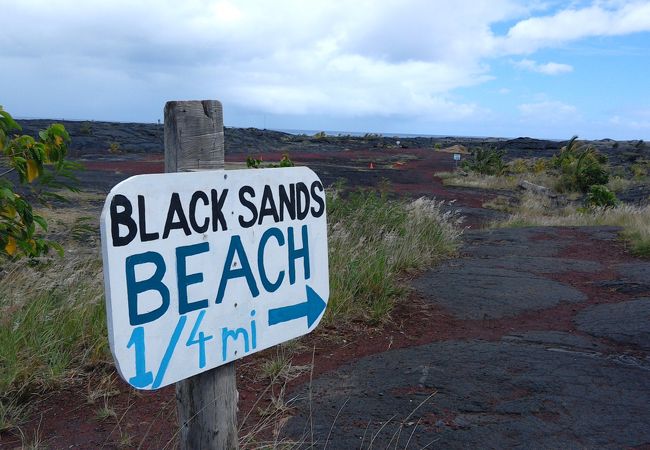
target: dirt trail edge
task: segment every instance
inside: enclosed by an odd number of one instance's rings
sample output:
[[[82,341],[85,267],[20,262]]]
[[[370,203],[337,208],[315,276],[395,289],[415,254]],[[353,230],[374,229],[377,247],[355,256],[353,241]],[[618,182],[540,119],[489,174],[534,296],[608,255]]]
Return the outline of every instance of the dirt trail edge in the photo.
[[[295,413],[284,432],[292,439],[317,448],[474,448],[648,448],[650,441],[650,263],[630,258],[613,227],[587,228],[529,228],[473,231],[466,233],[462,256],[426,273],[412,283],[420,298],[437,313],[421,318],[430,322],[431,331],[424,331],[414,341],[421,344],[367,356],[314,379],[298,389]]]

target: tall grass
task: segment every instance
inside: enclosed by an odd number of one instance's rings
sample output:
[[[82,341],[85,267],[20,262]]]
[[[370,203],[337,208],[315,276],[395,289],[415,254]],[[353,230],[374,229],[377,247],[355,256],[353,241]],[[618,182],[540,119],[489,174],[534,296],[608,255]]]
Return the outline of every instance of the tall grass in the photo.
[[[335,192],[328,200],[330,283],[330,297],[325,320],[330,321],[348,318],[363,318],[375,323],[380,322],[387,318],[397,297],[404,291],[398,277],[406,271],[421,269],[453,253],[456,248],[460,233],[458,225],[460,219],[457,213],[445,211],[443,203],[423,198],[414,201],[392,200],[384,193],[358,191],[345,198]]]
[[[61,241],[66,249],[65,257],[40,258],[35,260],[0,261],[0,430],[15,427],[28,412],[26,402],[34,395],[85,377],[98,365],[103,365],[109,358],[103,290],[102,269],[95,224],[90,224],[84,214],[98,215],[87,209],[87,201],[80,201],[75,208],[62,208],[45,211],[50,227],[50,235]]]
[[[554,208],[549,198],[526,192],[522,198],[519,207],[507,220],[494,224],[498,227],[527,226],[589,226],[600,225],[619,226],[623,228],[622,236],[629,241],[632,252],[638,256],[650,257],[650,206],[638,207],[626,204],[622,204],[616,207],[587,209],[570,206],[563,208]]]
[[[9,394],[20,396],[51,387],[63,380],[77,375],[84,368],[105,360],[108,354],[101,262],[98,255],[68,256],[63,260],[54,260],[48,263],[32,266],[26,261],[18,261],[2,275],[0,289],[0,397]]]

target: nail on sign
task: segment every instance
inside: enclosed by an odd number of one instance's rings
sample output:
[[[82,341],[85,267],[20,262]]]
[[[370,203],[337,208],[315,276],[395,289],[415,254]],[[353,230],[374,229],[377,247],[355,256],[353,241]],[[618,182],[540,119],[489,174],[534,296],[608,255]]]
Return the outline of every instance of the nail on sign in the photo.
[[[310,332],[321,320],[329,295],[327,232],[324,188],[315,173],[307,167],[271,169],[191,172],[134,176],[115,186],[107,197],[101,217],[101,231],[110,346],[120,375],[133,386],[142,389],[156,389]]]

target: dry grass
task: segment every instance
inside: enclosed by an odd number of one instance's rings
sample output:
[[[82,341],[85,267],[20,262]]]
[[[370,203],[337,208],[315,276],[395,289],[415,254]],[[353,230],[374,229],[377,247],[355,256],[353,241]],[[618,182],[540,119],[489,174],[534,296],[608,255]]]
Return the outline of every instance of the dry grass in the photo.
[[[648,180],[640,178],[631,179],[618,176],[610,176],[609,183],[608,181],[607,187],[609,190],[616,193],[624,191],[633,187],[641,185],[648,184]]]
[[[454,211],[445,211],[443,203],[423,198],[411,202],[388,199],[385,195],[372,192],[357,192],[344,199],[336,194],[328,198],[330,297],[325,319],[329,324],[361,317],[374,323],[383,321],[387,319],[397,297],[404,291],[398,280],[398,274],[411,270],[419,270],[453,253],[456,249],[461,231],[458,225],[462,219]]]
[[[97,235],[98,207],[88,205],[96,198],[78,196],[74,208],[47,209],[40,212],[49,219],[50,229],[48,237],[61,242],[67,250],[64,256],[47,256],[32,260],[3,261],[0,270],[0,428],[15,428],[26,414],[25,403],[32,395],[67,384],[88,376],[87,369],[99,365],[104,366],[109,357],[104,302],[102,267]],[[83,219],[89,215],[95,219]]]
[[[535,184],[550,188],[554,186],[558,178],[544,173],[529,173],[500,176],[486,175],[470,172],[465,175],[461,175],[461,172],[441,172],[435,174],[443,180],[443,184],[448,186],[469,187],[482,189],[503,190],[512,190],[517,189],[519,183],[525,180]]]
[[[650,257],[650,206],[640,207],[623,204],[613,208],[606,208],[584,209],[569,205],[563,208],[554,208],[548,198],[530,193],[526,193],[522,198],[518,209],[505,221],[493,225],[500,227],[527,226],[594,226],[601,225],[618,226],[623,228],[622,236],[630,241],[632,251],[639,256]]]

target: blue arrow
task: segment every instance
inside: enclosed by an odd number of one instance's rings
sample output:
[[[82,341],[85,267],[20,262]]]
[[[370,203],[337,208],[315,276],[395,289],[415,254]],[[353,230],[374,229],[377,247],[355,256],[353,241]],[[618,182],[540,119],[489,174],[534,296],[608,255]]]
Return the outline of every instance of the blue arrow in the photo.
[[[308,327],[311,327],[321,315],[326,308],[326,304],[320,296],[310,287],[306,285],[306,292],[307,300],[301,303],[269,310],[269,326],[285,322],[303,317],[307,317]]]

